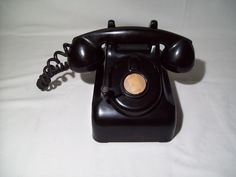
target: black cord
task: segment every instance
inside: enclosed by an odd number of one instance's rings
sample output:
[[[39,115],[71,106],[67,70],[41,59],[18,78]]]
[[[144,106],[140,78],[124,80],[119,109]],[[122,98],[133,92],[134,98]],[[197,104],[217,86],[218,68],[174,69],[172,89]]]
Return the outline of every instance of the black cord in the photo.
[[[51,78],[55,75],[61,72],[65,71],[69,69],[69,65],[68,62],[64,62],[64,64],[58,59],[58,55],[65,56],[63,57],[68,57],[69,52],[68,48],[70,48],[70,44],[66,43],[64,43],[63,46],[64,52],[60,51],[56,51],[53,56],[53,58],[48,59],[47,64],[43,69],[43,74],[40,75],[38,79],[36,84],[39,89],[43,91],[46,90],[51,82]],[[56,64],[55,66],[51,64],[51,62],[55,62]]]

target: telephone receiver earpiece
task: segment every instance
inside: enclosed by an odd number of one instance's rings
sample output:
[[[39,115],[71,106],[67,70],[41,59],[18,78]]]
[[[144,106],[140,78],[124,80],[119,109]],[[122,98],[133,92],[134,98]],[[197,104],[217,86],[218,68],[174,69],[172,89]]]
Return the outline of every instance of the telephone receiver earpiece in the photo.
[[[69,53],[68,60],[69,65],[71,69],[72,70],[76,72],[86,72],[95,70],[97,68],[97,64],[99,64],[103,59],[104,54],[103,53],[100,46],[96,45],[90,41],[85,38],[80,37],[75,40],[73,40]]]
[[[192,41],[186,38],[176,34],[163,30],[144,27],[112,27],[103,29],[84,34],[74,38],[69,52],[68,61],[70,68],[76,72],[83,72],[95,70],[98,64],[103,61],[104,54],[101,48],[102,44],[113,44],[111,43],[120,44],[146,44],[155,45],[159,43],[164,45],[165,47],[162,53],[161,60],[162,65],[167,69],[174,72],[187,72],[193,67],[194,63],[194,50],[192,45]]]

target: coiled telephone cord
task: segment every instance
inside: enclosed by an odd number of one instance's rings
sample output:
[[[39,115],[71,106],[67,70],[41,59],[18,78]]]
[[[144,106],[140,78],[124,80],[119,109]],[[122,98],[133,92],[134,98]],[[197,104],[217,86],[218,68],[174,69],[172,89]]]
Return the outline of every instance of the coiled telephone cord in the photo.
[[[51,82],[51,78],[57,74],[61,72],[65,71],[69,69],[69,65],[68,62],[66,62],[62,63],[58,58],[58,55],[65,56],[63,57],[68,57],[69,51],[68,49],[70,48],[71,44],[65,43],[63,45],[64,52],[62,51],[57,51],[54,53],[53,58],[49,58],[47,61],[47,65],[43,68],[43,74],[40,75],[38,79],[36,84],[39,89],[43,91],[47,89],[49,86]],[[55,62],[56,64],[57,65],[52,65],[51,62]]]

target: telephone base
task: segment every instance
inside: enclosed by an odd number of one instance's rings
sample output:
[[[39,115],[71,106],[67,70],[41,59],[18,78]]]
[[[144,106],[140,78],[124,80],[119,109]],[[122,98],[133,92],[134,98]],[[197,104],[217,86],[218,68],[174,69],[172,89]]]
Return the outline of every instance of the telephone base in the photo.
[[[101,142],[168,142],[174,137],[174,133],[177,119],[176,114],[176,107],[173,98],[169,81],[168,76],[165,70],[162,71],[163,77],[162,83],[163,89],[163,93],[158,103],[149,111],[144,114],[137,116],[130,116],[122,113],[118,110],[102,96],[99,92],[99,86],[101,86],[101,82],[98,78],[101,73],[97,70],[98,71],[95,83],[94,95],[93,99],[92,110],[92,117],[93,137],[96,141]]]

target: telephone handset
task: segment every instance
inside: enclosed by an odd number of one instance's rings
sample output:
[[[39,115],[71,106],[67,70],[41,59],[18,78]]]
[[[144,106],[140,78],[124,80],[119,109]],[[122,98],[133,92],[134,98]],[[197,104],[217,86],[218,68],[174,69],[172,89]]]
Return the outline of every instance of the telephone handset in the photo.
[[[71,49],[71,53],[69,58],[69,64],[72,69],[78,72],[82,72],[87,71],[98,63],[100,59],[104,58],[103,54],[101,50],[101,45],[105,43],[106,44],[112,43],[117,44],[127,44],[143,43],[153,45],[158,44],[164,44],[165,48],[162,54],[161,60],[162,64],[165,68],[170,70],[174,72],[184,72],[189,71],[192,67],[194,63],[194,52],[193,48],[192,43],[189,39],[183,37],[163,30],[141,27],[114,27],[91,32],[74,38],[72,44]]]
[[[162,142],[169,141],[173,138],[177,119],[176,114],[176,108],[169,81],[168,75],[165,69],[175,72],[187,72],[193,67],[195,58],[194,51],[191,40],[176,34],[162,30],[157,29],[157,21],[151,21],[150,27],[115,27],[115,21],[109,20],[107,28],[87,33],[74,38],[71,44],[65,43],[63,46],[64,52],[59,51],[55,52],[53,58],[49,59],[44,69],[37,82],[37,86],[42,90],[46,90],[51,82],[51,78],[58,73],[70,69],[76,72],[86,72],[96,70],[96,75],[92,106],[92,115],[93,135],[94,139],[101,142],[118,141],[158,141]],[[68,62],[62,63],[58,60],[58,55],[62,55],[68,58]],[[160,51],[160,44],[164,45],[164,49]],[[56,66],[52,65],[51,62],[56,62]]]

